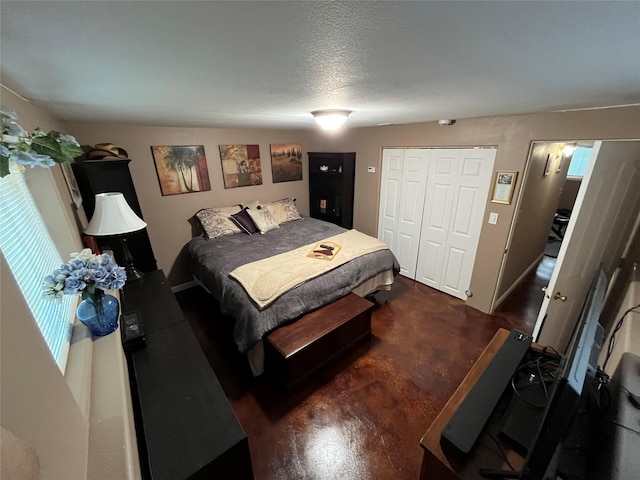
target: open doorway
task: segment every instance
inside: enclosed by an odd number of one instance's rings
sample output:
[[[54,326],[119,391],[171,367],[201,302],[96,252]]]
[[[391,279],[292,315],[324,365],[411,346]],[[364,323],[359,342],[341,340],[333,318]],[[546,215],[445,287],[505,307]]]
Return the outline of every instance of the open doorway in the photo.
[[[640,210],[640,191],[637,187],[640,182],[640,140],[596,141],[595,143],[567,231],[536,322],[534,339],[563,353],[566,347],[595,274],[601,268],[609,280],[618,274],[625,261],[625,256]],[[603,323],[608,323],[606,319],[600,318]]]
[[[589,157],[586,175],[580,187],[570,221],[562,240],[557,262],[552,269],[547,293],[536,292],[542,302],[533,333],[538,341],[562,351],[573,326],[573,320],[581,306],[594,271],[602,265],[609,279],[618,271],[623,259],[623,253],[640,210],[640,192],[636,187],[640,179],[640,141],[599,141],[594,143],[593,154]],[[540,253],[553,225],[553,220],[562,195],[566,178],[564,156],[559,160],[558,149],[563,147],[561,143],[549,142],[541,143],[535,142],[532,147],[503,265],[495,305],[500,305],[518,285],[542,263],[551,263],[552,259]],[[550,217],[544,231],[540,231],[544,216]],[[554,149],[556,153],[555,167],[552,160]]]
[[[518,289],[518,295],[523,295],[522,288],[528,288],[532,290],[526,293],[532,305],[527,321],[532,330],[543,299],[542,287],[547,285],[554,267],[561,241],[549,241],[564,235],[563,229],[553,232],[559,226],[554,224],[557,211],[561,205],[572,210],[580,183],[573,181],[567,185],[567,176],[577,142],[532,142],[523,178],[523,182],[516,206],[516,214],[511,228],[494,302],[494,312]]]
[[[551,228],[548,234],[547,242],[544,251],[544,256],[553,259],[557,258],[570,219],[580,186],[586,170],[593,146],[593,141],[586,142],[582,141],[576,143],[575,147],[569,142],[563,149],[563,154],[568,157],[569,165],[567,173],[560,195],[553,218]]]

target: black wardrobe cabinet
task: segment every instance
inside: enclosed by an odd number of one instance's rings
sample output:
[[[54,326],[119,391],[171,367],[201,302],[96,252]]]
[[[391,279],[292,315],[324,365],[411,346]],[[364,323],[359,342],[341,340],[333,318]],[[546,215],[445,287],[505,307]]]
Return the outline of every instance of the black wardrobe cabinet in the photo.
[[[144,219],[136,193],[129,169],[130,159],[108,158],[76,161],[71,164],[82,198],[82,204],[88,220],[91,220],[95,207],[95,195],[99,193],[114,192],[123,193],[125,199],[134,212],[142,219]],[[141,272],[149,272],[157,269],[157,265],[146,228],[139,231],[123,235],[134,258],[135,265]],[[95,237],[100,247],[113,250],[117,262],[122,263],[121,243],[116,237]]]
[[[315,218],[333,223],[348,229],[353,228],[353,213],[355,170],[355,152],[341,153],[309,152],[309,182],[310,216]]]

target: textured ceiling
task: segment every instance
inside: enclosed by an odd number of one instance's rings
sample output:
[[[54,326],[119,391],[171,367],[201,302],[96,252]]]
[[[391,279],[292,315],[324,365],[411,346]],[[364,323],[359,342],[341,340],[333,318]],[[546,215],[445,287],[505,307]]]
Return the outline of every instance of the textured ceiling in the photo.
[[[310,110],[344,108],[354,111],[346,124],[350,127],[411,123],[435,120],[640,103],[640,2],[293,2],[81,1],[0,1],[0,43],[2,83],[37,104],[46,106],[64,120],[187,126],[314,128]]]

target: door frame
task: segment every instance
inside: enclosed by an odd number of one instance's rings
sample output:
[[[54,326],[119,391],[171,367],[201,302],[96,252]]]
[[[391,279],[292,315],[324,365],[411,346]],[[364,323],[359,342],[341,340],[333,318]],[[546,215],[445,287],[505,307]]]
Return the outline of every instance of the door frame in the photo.
[[[545,344],[552,344],[550,338],[541,338],[546,333],[542,332],[546,322],[546,312],[553,304],[556,308],[565,301],[554,300],[557,303],[551,303],[556,297],[551,298],[552,292],[551,287],[560,295],[559,289],[565,291],[566,283],[558,285],[558,280],[562,278],[563,272],[565,277],[570,268],[563,270],[563,266],[569,266],[565,259],[572,261],[584,259],[582,263],[584,265],[585,261],[596,258],[599,263],[605,262],[605,272],[609,280],[620,268],[620,258],[616,255],[623,255],[623,252],[627,250],[633,238],[632,234],[638,217],[631,223],[627,223],[634,217],[630,217],[625,225],[627,234],[612,236],[622,239],[627,238],[625,242],[619,242],[614,250],[604,248],[597,251],[599,255],[585,258],[577,255],[578,250],[574,249],[569,253],[572,237],[574,231],[580,231],[580,227],[585,225],[590,226],[588,217],[585,223],[581,222],[584,216],[572,214],[565,236],[567,243],[562,244],[556,265],[549,281],[549,287],[546,293],[539,313],[536,322],[534,330],[534,339],[544,341]],[[613,145],[617,146],[622,145],[623,152],[622,157],[626,153],[623,148],[627,147],[632,150],[632,155],[623,159],[626,160],[630,159],[632,163],[625,163],[621,164],[634,170],[636,177],[640,172],[640,140],[625,139],[623,140],[604,140],[596,142],[591,161],[579,190],[577,204],[582,208],[582,200],[587,199],[592,200],[600,197],[587,194],[587,188],[604,184],[600,183],[605,178],[607,173],[613,172],[620,174],[621,170],[616,170],[608,168],[607,172],[596,175],[593,174],[598,163],[614,157],[614,161],[618,161],[621,155],[619,150],[611,154],[609,148],[614,148]],[[637,215],[640,210],[640,196],[636,193],[631,193],[638,191],[632,188],[634,184],[630,183],[626,189],[617,190],[612,187],[609,191],[613,193],[609,198],[618,201],[613,206],[615,208],[630,199],[634,199],[634,210],[628,210],[633,215]],[[569,334],[575,327],[575,323],[579,318],[579,308],[576,312],[576,318],[568,317],[574,322],[568,326],[570,327]],[[563,349],[566,338],[564,339],[561,331],[558,336],[563,343],[554,346],[559,350]],[[578,307],[582,306],[586,297],[586,292],[584,296],[576,299]],[[630,193],[631,197],[620,195],[622,191]],[[583,238],[585,238],[584,233],[593,234],[593,231],[584,229]],[[617,253],[615,256],[606,254],[609,252]],[[595,268],[595,264],[586,262],[587,265],[591,265]],[[611,241],[604,246],[611,247]],[[611,293],[610,289],[607,293],[607,298]],[[624,215],[616,217],[624,219]],[[604,163],[605,167],[612,166]],[[605,218],[614,218],[612,215]],[[609,203],[602,203],[606,205],[612,205]],[[604,185],[610,186],[611,182]],[[563,332],[568,332],[566,327]],[[588,282],[582,285],[588,286]],[[570,337],[566,333],[564,337]],[[627,230],[630,226],[632,230]],[[546,337],[550,337],[547,332]],[[610,241],[612,237],[608,237]],[[555,325],[557,327],[557,321]]]
[[[534,145],[538,141],[531,141],[529,147],[521,181],[521,186],[515,200],[514,209],[514,214],[512,218],[505,246],[503,252],[499,271],[490,306],[489,312],[491,315],[494,311],[502,302],[495,304],[500,299],[498,298],[499,288],[501,285],[506,265],[507,254],[510,248],[516,224],[519,217],[522,199],[530,176],[531,164],[531,156],[533,152]],[[521,275],[516,283],[501,295],[504,301],[526,275],[531,271],[531,267]]]
[[[515,212],[512,219],[507,240],[500,267],[498,279],[495,288],[491,306],[490,313],[493,313],[500,304],[495,304],[499,300],[498,293],[502,281],[505,268],[506,255],[511,245],[514,229],[520,215],[520,207],[530,175],[531,163],[531,155],[533,148],[536,143],[562,143],[569,144],[574,143],[579,144],[582,142],[603,142],[616,141],[627,142],[638,141],[640,139],[590,140],[581,139],[579,140],[537,140],[531,141],[527,158],[524,170],[522,187],[518,193],[515,206]],[[515,285],[516,287],[520,282],[532,269],[529,269],[521,275]],[[561,249],[558,259],[560,259],[560,255],[564,255],[566,249]],[[508,296],[509,291],[501,296],[503,301]],[[536,321],[536,331],[541,330],[542,325],[538,325]],[[554,266],[554,272],[552,272],[552,276],[557,273]],[[593,164],[598,161],[597,155]],[[586,185],[582,186],[580,188],[586,188]],[[561,264],[561,261],[555,264]]]

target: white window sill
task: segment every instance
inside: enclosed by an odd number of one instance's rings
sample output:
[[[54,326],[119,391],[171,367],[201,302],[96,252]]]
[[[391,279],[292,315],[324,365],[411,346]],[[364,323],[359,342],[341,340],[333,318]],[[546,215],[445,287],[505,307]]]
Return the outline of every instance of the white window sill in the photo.
[[[76,320],[70,347],[65,376],[68,386],[89,426],[89,444],[87,478],[111,480],[115,478],[130,480],[136,480],[141,478],[127,366],[121,342],[120,328],[111,334],[92,340],[87,328]],[[109,293],[118,297],[118,291]]]

